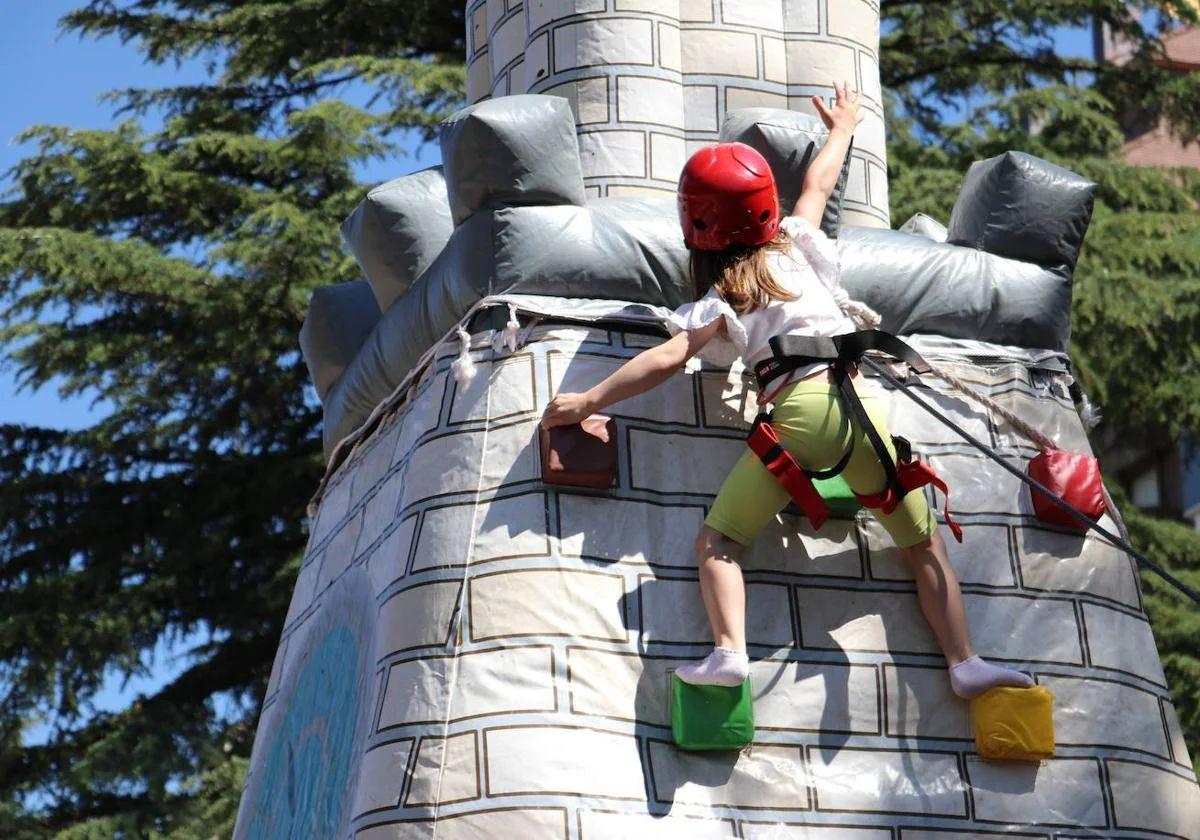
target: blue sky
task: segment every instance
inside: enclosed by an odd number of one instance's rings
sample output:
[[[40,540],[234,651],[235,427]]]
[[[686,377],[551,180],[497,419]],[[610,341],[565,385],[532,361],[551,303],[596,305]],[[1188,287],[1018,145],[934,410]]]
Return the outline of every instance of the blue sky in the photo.
[[[33,149],[29,144],[17,144],[13,138],[34,124],[49,124],[83,128],[107,128],[114,123],[111,105],[98,99],[104,92],[131,87],[153,87],[202,82],[207,75],[201,62],[156,66],[145,63],[133,43],[123,45],[115,38],[100,40],[58,34],[58,22],[68,11],[84,5],[84,0],[41,0],[7,4],[0,29],[0,78],[8,80],[5,96],[0,99],[0,173],[6,173]],[[89,398],[61,399],[55,387],[18,391],[13,372],[0,365],[0,423],[19,423],[67,428],[87,426],[104,413],[104,405],[94,406]],[[408,155],[397,160],[369,162],[358,170],[363,181],[382,181],[439,162],[436,146],[412,144]],[[365,90],[352,88],[342,92],[342,98],[365,103]],[[11,183],[6,176],[0,181],[7,190]]]

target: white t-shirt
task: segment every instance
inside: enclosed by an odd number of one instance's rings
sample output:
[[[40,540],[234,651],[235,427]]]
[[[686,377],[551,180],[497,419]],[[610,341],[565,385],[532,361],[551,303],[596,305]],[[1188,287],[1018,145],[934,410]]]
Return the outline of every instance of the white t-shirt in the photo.
[[[725,317],[725,331],[714,336],[698,355],[714,364],[729,365],[738,357],[750,371],[756,363],[770,356],[769,338],[783,334],[829,337],[856,331],[856,324],[841,308],[850,299],[840,283],[840,270],[836,245],[820,230],[797,215],[782,219],[780,226],[790,240],[791,248],[786,251],[772,251],[768,256],[768,264],[779,284],[798,296],[792,300],[772,300],[762,309],[739,315],[724,300],[714,287],[699,300],[680,307],[672,316],[672,332],[695,329],[708,325],[718,317]],[[801,378],[824,366],[817,364],[796,371],[789,379]]]

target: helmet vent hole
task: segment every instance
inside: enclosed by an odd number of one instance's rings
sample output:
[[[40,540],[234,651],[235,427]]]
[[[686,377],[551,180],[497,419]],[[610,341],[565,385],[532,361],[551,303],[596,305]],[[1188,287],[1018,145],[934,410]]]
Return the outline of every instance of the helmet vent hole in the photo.
[[[771,214],[770,210],[764,210],[759,218],[759,223],[765,223],[769,219]]]
[[[697,229],[702,231],[707,230],[708,226],[703,220],[695,217],[692,221],[694,227]]]

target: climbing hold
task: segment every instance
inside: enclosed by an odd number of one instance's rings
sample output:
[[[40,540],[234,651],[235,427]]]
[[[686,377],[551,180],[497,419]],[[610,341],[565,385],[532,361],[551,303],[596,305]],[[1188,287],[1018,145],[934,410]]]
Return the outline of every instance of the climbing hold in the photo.
[[[1027,688],[997,687],[989,690],[972,700],[972,714],[974,721],[974,735],[978,754],[985,758],[1031,761],[1038,761],[1054,756],[1053,693],[1042,685]]]
[[[862,506],[846,482],[843,475],[839,474],[827,479],[814,479],[813,484],[820,495],[825,501],[831,511],[835,513],[854,515]]]
[[[592,415],[580,423],[540,430],[543,482],[550,484],[601,489],[608,489],[615,483],[618,471],[618,458],[615,420],[603,415]]]
[[[696,685],[685,682],[672,674],[671,712],[672,732],[675,745],[684,750],[729,750],[740,749],[751,742],[755,731],[750,679],[737,686]]]

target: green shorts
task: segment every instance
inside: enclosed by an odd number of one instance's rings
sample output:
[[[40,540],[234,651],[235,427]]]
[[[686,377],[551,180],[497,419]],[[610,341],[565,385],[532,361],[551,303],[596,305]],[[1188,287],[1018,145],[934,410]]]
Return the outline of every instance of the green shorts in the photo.
[[[854,450],[842,474],[852,491],[865,495],[881,492],[887,482],[884,470],[866,434],[843,413],[834,384],[821,380],[803,380],[784,387],[774,399],[773,424],[784,446],[804,469],[822,470],[834,467],[851,445]],[[766,469],[755,454],[747,448],[726,479],[704,523],[740,544],[750,546],[758,532],[790,502],[790,495]],[[938,525],[921,491],[907,493],[898,507],[888,515],[877,509],[871,511],[901,549],[929,540]],[[865,383],[857,388],[865,409],[886,444],[891,455],[895,456],[878,393]]]

